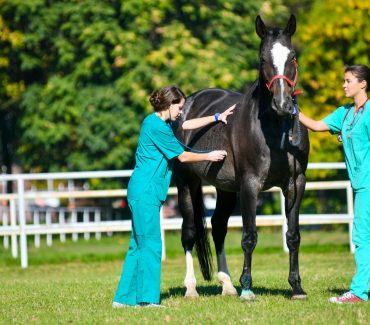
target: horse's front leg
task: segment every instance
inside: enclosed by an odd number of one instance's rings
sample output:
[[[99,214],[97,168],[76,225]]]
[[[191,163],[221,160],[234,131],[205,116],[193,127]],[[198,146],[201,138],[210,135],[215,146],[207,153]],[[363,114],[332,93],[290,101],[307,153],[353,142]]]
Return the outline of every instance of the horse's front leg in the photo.
[[[251,273],[252,259],[252,254],[256,246],[258,237],[256,227],[256,208],[258,192],[256,190],[257,186],[247,186],[242,189],[240,195],[243,226],[242,242],[241,243],[244,253],[244,261],[243,270],[242,274],[240,278],[240,283],[242,288],[242,292],[240,298],[242,301],[249,302],[255,300],[255,295],[252,290],[252,277]]]
[[[225,192],[217,189],[217,201],[216,208],[214,212],[211,220],[212,224],[212,234],[215,246],[216,253],[217,259],[218,271],[217,275],[218,279],[222,286],[222,295],[235,296],[237,295],[237,291],[233,285],[231,279],[227,263],[224,243],[227,232],[227,227],[229,218],[235,206],[236,200],[236,193],[232,192]]]
[[[307,294],[303,290],[301,286],[301,280],[299,272],[299,252],[300,242],[299,219],[299,210],[301,202],[305,189],[306,179],[304,175],[300,174],[295,181],[290,181],[288,189],[284,194],[285,198],[285,211],[287,219],[288,227],[286,235],[286,240],[288,248],[289,248],[290,264],[289,276],[288,281],[293,290],[292,295],[292,299],[307,299]]]

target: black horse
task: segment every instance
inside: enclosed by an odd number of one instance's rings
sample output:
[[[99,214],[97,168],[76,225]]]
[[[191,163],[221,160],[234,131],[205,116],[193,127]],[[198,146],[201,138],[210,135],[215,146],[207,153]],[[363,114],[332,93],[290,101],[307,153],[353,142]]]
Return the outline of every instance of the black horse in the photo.
[[[189,132],[177,131],[176,136],[186,145],[198,151],[220,149],[227,149],[227,158],[222,162],[202,162],[191,164],[175,164],[174,175],[178,190],[180,211],[183,217],[182,234],[182,242],[186,255],[187,274],[184,283],[187,289],[185,296],[190,297],[197,296],[192,256],[192,250],[195,244],[203,276],[207,280],[211,279],[212,267],[209,244],[207,235],[201,185],[203,180],[217,188],[217,203],[212,219],[212,234],[216,249],[218,268],[218,277],[223,286],[223,294],[236,295],[237,293],[231,282],[225,255],[224,244],[229,216],[235,207],[237,191],[239,192],[243,227],[241,246],[244,252],[244,263],[240,281],[242,292],[240,298],[246,302],[256,299],[252,289],[252,278],[251,274],[252,254],[257,242],[256,219],[256,204],[259,193],[274,186],[280,187],[285,197],[285,210],[288,226],[286,238],[290,256],[290,268],[288,280],[293,290],[293,299],[305,299],[306,295],[302,288],[299,272],[298,255],[300,243],[299,220],[299,210],[306,183],[305,173],[308,161],[309,145],[307,130],[299,123],[294,111],[294,89],[298,74],[296,59],[291,43],[291,37],[296,29],[296,19],[292,14],[284,30],[277,28],[267,28],[260,17],[256,18],[256,31],[261,39],[259,77],[249,89],[243,94],[223,89],[205,89],[191,95],[186,101],[181,119],[185,120],[215,114],[236,103],[234,114],[229,116],[227,125],[220,123]]]

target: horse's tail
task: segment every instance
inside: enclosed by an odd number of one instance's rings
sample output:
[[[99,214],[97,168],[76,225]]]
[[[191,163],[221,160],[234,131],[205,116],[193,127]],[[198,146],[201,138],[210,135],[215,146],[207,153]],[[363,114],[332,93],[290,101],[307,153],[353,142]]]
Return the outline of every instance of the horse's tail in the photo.
[[[195,246],[201,271],[204,279],[208,281],[211,280],[212,275],[213,271],[212,256],[207,229],[205,214],[204,209],[203,196],[201,184],[197,188],[193,201],[194,213],[194,221],[196,230],[195,239]]]

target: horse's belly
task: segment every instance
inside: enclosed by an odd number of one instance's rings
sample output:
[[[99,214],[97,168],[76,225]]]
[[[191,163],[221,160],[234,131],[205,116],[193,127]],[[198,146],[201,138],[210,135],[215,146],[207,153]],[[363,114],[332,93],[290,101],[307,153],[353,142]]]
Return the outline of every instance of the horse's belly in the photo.
[[[223,162],[201,162],[192,164],[192,169],[195,174],[203,181],[203,185],[212,185],[225,191],[235,192],[239,191],[240,187],[239,182],[236,176],[234,167],[229,158],[225,158],[227,159]]]

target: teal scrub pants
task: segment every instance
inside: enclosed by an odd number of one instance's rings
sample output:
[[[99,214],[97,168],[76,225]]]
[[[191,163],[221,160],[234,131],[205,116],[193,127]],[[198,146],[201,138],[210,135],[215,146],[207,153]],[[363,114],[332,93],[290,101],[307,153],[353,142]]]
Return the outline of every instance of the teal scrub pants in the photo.
[[[355,252],[356,272],[351,284],[350,289],[351,293],[366,301],[368,300],[368,293],[370,285],[370,190],[365,192],[359,192],[355,193],[354,217],[352,239],[355,246]]]
[[[123,304],[134,305],[141,303],[147,303],[160,304],[160,279],[161,267],[162,245],[160,227],[160,206],[151,204],[141,200],[129,200],[129,204],[132,214],[132,231],[129,246],[118,287],[113,301]]]

